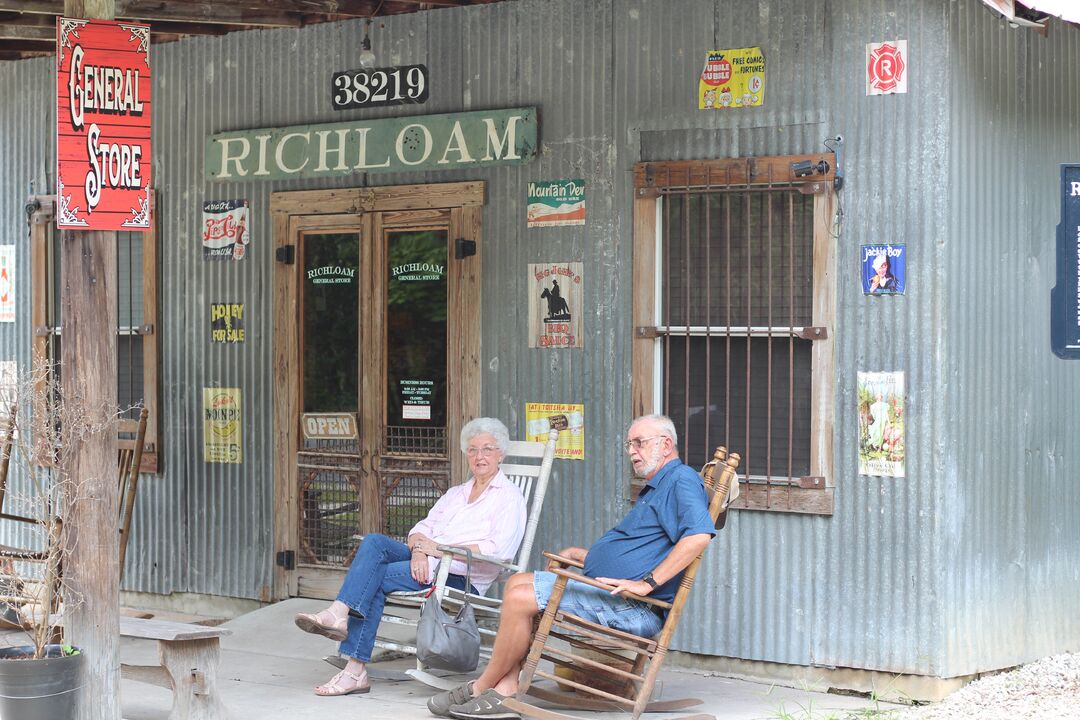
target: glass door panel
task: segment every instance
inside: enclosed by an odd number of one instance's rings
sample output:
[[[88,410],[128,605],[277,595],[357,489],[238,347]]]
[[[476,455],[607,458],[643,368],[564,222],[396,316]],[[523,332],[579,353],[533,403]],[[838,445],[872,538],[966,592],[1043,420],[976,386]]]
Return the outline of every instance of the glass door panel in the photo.
[[[300,360],[302,365],[300,435],[300,449],[298,453],[300,563],[339,567],[350,560],[357,544],[353,537],[362,531],[360,519],[366,473],[363,467],[365,453],[357,422],[360,399],[358,360],[361,351],[360,256],[360,233],[353,231],[335,232],[311,232],[300,234],[300,249],[302,260],[300,283]]]

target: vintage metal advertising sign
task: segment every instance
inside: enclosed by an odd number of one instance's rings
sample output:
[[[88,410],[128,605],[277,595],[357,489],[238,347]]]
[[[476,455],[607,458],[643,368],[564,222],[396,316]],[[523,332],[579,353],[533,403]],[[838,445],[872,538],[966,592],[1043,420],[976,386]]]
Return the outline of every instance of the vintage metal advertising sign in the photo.
[[[532,181],[528,183],[527,210],[527,228],[539,227],[584,225],[586,220],[585,183],[584,179],[568,179],[570,180]]]
[[[204,462],[215,463],[238,464],[242,462],[242,415],[241,388],[210,388],[203,388],[204,434]]]
[[[744,107],[757,107],[763,105],[765,84],[765,59],[760,47],[749,47],[709,51],[699,80],[698,99],[698,108],[715,110]]]
[[[582,302],[584,295],[582,285],[583,263],[579,262],[561,263],[529,264],[529,348],[583,348],[582,321]]]
[[[207,179],[235,181],[328,177],[359,173],[446,170],[501,164],[524,164],[536,154],[538,128],[535,108],[523,108],[357,121],[228,132],[210,136],[205,147],[205,170]]]
[[[243,260],[250,240],[250,229],[248,201],[241,199],[232,200],[209,201],[203,202],[202,217],[202,234],[203,256],[205,260]]]
[[[559,431],[556,447],[555,457],[576,460],[584,460],[584,431],[584,405],[567,403],[540,403],[526,402],[527,441],[546,442],[550,430],[554,429]]]
[[[1052,351],[1060,357],[1067,359],[1080,359],[1080,164],[1062,165],[1061,177],[1061,221],[1057,228],[1057,281],[1051,292],[1051,335]]]
[[[151,132],[151,78],[149,54],[150,30],[149,25],[97,20],[57,18],[57,98],[57,227],[64,229],[105,230],[137,230],[150,228]]]

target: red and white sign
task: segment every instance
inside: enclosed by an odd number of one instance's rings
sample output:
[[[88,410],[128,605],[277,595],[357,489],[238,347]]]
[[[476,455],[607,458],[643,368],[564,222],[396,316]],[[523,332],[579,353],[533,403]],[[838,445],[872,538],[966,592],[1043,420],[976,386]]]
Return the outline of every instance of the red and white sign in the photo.
[[[150,228],[151,114],[150,29],[148,25],[99,20],[58,18],[57,25],[57,138],[57,227],[65,229],[102,230],[137,230]]]
[[[890,42],[866,44],[867,65],[866,94],[870,95],[907,93],[907,77],[906,73],[907,57],[907,40],[899,40]]]

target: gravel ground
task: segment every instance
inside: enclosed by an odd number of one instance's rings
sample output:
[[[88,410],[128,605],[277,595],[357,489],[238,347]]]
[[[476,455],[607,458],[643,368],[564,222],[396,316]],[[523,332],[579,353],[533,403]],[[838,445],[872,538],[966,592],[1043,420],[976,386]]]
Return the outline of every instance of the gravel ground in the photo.
[[[974,681],[939,703],[908,709],[884,717],[897,720],[955,720],[960,718],[986,720],[1077,720],[1080,716],[1080,652],[1052,656],[1007,672]]]

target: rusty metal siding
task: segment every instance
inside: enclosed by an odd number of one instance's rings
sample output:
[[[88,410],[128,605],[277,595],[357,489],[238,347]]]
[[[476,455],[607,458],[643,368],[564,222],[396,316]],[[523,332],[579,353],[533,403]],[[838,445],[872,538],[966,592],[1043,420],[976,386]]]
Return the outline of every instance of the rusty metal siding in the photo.
[[[370,34],[379,65],[426,63],[433,88],[427,104],[333,112],[326,86],[333,71],[355,67],[364,24],[356,20],[295,30],[265,30],[155,45],[155,163],[161,262],[162,474],[142,484],[125,583],[127,589],[265,598],[272,563],[272,274],[269,193],[277,190],[471,180],[487,181],[483,234],[482,408],[522,435],[527,401],[585,403],[586,462],[558,461],[534,551],[591,542],[626,512],[626,460],[618,445],[630,417],[632,166],[637,161],[819,152],[826,137],[844,135],[843,228],[837,244],[836,423],[833,431],[835,512],[830,518],[740,510],[710,549],[674,648],[691,653],[804,665],[853,667],[947,677],[1007,665],[1080,644],[1072,588],[1080,574],[1077,556],[1078,381],[1071,365],[1051,358],[1045,308],[1054,276],[1053,231],[1058,219],[1057,162],[1080,158],[1080,31],[1055,23],[1048,38],[1006,27],[978,0],[736,0],[522,0],[376,20]],[[540,116],[540,155],[526,165],[452,171],[228,184],[204,181],[201,157],[207,136],[226,130],[533,105]],[[52,178],[51,61],[0,62],[0,217],[19,250],[20,321],[0,328],[2,354],[29,363],[29,276],[21,208],[29,179],[43,187]],[[907,478],[857,476],[856,372],[900,369],[906,373]],[[527,349],[528,263],[584,262],[584,350]],[[696,111],[694,93],[707,49],[761,45],[769,64],[764,108],[720,112]],[[244,464],[233,466],[202,462],[202,387],[243,388]],[[252,246],[240,263],[202,261],[199,237],[201,202],[244,197],[252,204]],[[525,228],[527,181],[581,177],[587,182],[587,222],[583,227]],[[865,298],[858,285],[858,246],[882,241],[907,243],[910,262],[905,296]],[[866,97],[864,44],[892,39],[908,40],[910,87],[906,95]],[[214,301],[245,302],[247,339],[241,346],[210,345],[207,306]],[[26,113],[6,100],[25,97]]]
[[[952,119],[949,198],[952,208],[941,283],[947,292],[948,416],[956,421],[955,446],[948,449],[956,471],[948,480],[946,503],[952,510],[941,541],[952,550],[955,570],[945,578],[943,600],[950,675],[1008,666],[1080,646],[1076,584],[1080,574],[1080,495],[1078,491],[1080,378],[1074,363],[1057,359],[1049,352],[1049,290],[1056,282],[1056,230],[1061,214],[1059,163],[1080,162],[1080,31],[1054,20],[1046,37],[1014,27],[971,2],[959,5],[949,28],[956,70],[949,87]]]
[[[907,237],[923,258],[918,228],[930,231],[944,222],[944,205],[924,202],[925,177],[944,178],[945,169],[933,153],[906,154],[910,131],[942,136],[945,117],[926,86],[914,86],[908,96],[866,99],[862,82],[864,44],[902,36],[923,63],[944,65],[945,29],[939,4],[911,3],[898,10],[893,3],[810,3],[774,1],[737,4],[691,0],[674,3],[617,3],[616,62],[616,94],[626,111],[620,118],[620,169],[639,161],[821,152],[825,137],[845,135],[844,162],[848,185],[840,196],[845,219],[838,247],[838,316],[834,327],[838,376],[834,440],[836,509],[832,518],[736,511],[707,555],[697,589],[673,646],[687,652],[802,665],[848,666],[928,673],[938,667],[934,589],[941,573],[932,538],[922,527],[936,505],[933,494],[924,493],[917,478],[933,466],[930,428],[908,427],[909,477],[904,480],[858,477],[854,460],[856,419],[853,398],[857,370],[907,370],[910,402],[930,394],[933,380],[918,365],[933,339],[907,344],[904,329],[926,323],[933,314],[932,292],[873,303],[858,292],[856,256],[859,244]],[[707,49],[761,45],[768,65],[764,107],[722,112],[696,111],[693,94]],[[618,217],[629,234],[631,186],[628,177],[617,187]],[[880,322],[899,329],[883,343],[874,329]],[[656,83],[637,70],[641,57],[662,81]]]

